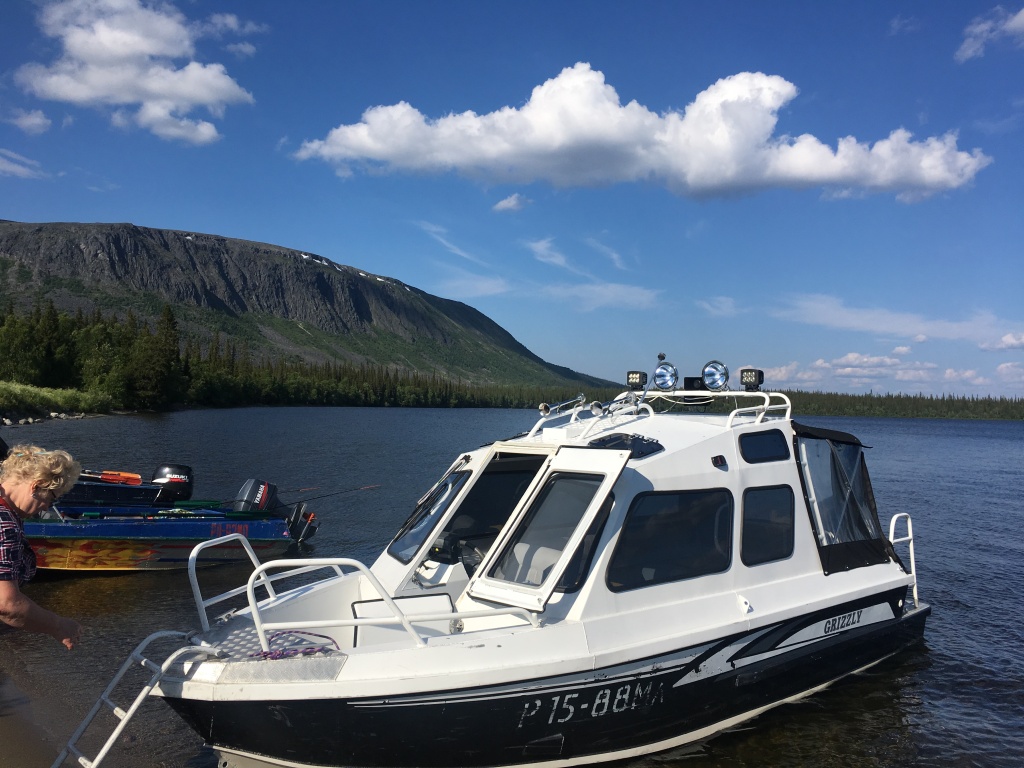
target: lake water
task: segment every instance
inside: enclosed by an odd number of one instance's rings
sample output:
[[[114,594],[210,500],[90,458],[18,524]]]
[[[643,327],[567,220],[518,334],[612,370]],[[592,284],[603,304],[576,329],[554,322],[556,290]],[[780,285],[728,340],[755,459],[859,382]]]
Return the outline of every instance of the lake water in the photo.
[[[1024,422],[813,418],[805,422],[851,432],[873,447],[867,456],[883,523],[898,510],[913,515],[920,597],[933,606],[924,645],[797,704],[782,707],[702,745],[638,761],[632,766],[701,768],[771,766],[1024,766],[1024,640],[1021,605],[1024,600]],[[250,476],[275,482],[285,500],[307,499],[323,525],[313,542],[317,556],[351,556],[372,562],[423,493],[460,452],[531,427],[533,411],[258,408],[62,421],[5,429],[0,434],[9,444],[27,442],[70,450],[87,467],[149,473],[162,463],[183,463],[196,469],[196,498],[230,499]],[[88,634],[80,647],[70,654],[49,638],[11,632],[0,635],[0,750],[0,766],[47,765],[138,641],[156,629],[188,630],[198,625],[186,575],[179,573],[142,573],[108,576],[39,578],[24,590],[41,604],[81,620]],[[145,704],[104,766],[215,768],[215,757],[160,701]],[[231,567],[207,570],[203,583],[211,591],[243,582],[248,572]],[[375,484],[380,489],[342,494],[338,491]]]

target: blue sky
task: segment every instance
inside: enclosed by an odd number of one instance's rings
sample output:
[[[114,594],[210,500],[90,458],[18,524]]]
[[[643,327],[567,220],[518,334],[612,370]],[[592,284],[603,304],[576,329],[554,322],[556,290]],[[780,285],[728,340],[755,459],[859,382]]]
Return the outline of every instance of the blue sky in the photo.
[[[829,391],[1024,396],[1024,5],[984,2],[518,2],[343,2],[76,0],[57,2],[6,1],[0,35],[0,217],[20,221],[124,222],[258,240],[309,252],[475,306],[546,360],[618,381],[629,368],[650,369],[660,351],[689,375],[710,359],[765,369],[767,386]]]

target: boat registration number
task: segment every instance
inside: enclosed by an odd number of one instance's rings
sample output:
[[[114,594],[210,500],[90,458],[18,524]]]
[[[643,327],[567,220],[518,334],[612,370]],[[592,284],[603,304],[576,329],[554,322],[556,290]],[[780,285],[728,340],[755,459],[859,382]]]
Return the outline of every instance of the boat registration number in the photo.
[[[626,683],[618,687],[555,695],[546,700],[539,698],[525,702],[518,728],[544,721],[548,724],[563,723],[583,717],[595,718],[664,703],[663,684],[650,682]]]

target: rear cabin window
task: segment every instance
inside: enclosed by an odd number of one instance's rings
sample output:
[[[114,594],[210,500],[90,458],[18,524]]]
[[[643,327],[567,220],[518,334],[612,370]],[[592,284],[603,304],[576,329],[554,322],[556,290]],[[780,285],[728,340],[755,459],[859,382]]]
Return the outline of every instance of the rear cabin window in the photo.
[[[821,439],[810,439],[801,437],[799,441],[800,455],[809,500],[817,533],[822,546],[861,541],[883,539],[883,534],[878,521],[874,498],[864,459],[862,446]]]
[[[789,460],[790,456],[789,444],[782,432],[776,429],[766,431],[748,433],[740,435],[739,442],[741,457],[750,464]]]
[[[743,500],[741,545],[741,560],[748,567],[788,558],[793,554],[794,544],[795,496],[788,485],[769,487],[751,488],[744,491]]]
[[[733,497],[727,489],[709,490],[649,493],[637,496],[628,512],[608,569],[607,582],[611,591],[618,592],[724,572],[729,569],[731,562],[733,518]]]

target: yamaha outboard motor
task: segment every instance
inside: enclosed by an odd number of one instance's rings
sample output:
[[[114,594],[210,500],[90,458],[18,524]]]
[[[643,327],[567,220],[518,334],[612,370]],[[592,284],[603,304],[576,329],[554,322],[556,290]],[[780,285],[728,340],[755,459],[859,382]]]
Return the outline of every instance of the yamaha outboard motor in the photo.
[[[242,486],[232,506],[232,513],[255,515],[261,515],[283,517],[287,514],[287,508],[278,501],[277,494],[277,486],[265,481],[254,479],[248,479]]]
[[[314,535],[318,527],[314,513],[306,511],[306,503],[284,504],[279,501],[277,495],[277,486],[271,483],[255,479],[250,479],[245,482],[232,506],[232,513],[238,515],[277,517],[285,519],[287,523],[289,534],[296,542],[302,544]]]
[[[193,491],[193,471],[191,467],[184,465],[162,465],[154,473],[152,482],[161,486],[155,500],[158,504],[170,504],[191,499]]]

